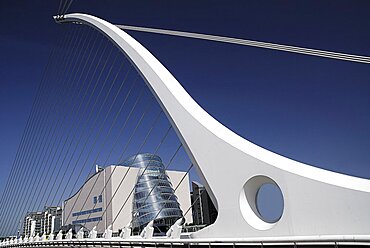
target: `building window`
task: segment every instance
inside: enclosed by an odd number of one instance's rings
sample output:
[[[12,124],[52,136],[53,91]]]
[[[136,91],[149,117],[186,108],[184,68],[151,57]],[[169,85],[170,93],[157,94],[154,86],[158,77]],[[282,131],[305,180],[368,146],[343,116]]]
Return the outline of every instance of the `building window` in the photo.
[[[102,203],[103,199],[102,201],[102,195],[99,195],[99,203]]]
[[[76,216],[85,215],[93,213],[100,212],[102,211],[102,208],[94,208],[96,209],[86,210],[79,212],[72,213],[72,216]]]
[[[72,221],[72,224],[75,224],[73,225],[78,224],[86,223],[95,222],[102,221],[102,217],[97,217],[93,218],[85,219],[80,220]]]

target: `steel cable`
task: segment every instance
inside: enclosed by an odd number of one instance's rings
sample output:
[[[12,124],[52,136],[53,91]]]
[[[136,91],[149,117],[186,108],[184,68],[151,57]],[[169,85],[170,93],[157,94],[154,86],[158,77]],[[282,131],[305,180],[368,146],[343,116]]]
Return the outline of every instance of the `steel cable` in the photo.
[[[91,128],[87,139],[85,139],[85,142],[76,162],[64,188],[62,194],[61,192],[60,198],[57,204],[61,203],[65,192],[67,188],[75,170],[77,168],[78,162],[82,156],[83,153],[87,145],[90,138],[94,132],[93,131],[93,127],[95,127],[96,122],[98,119],[100,115],[102,108],[109,96],[111,88],[110,89],[106,95],[104,100],[99,110],[98,114],[97,114],[92,126],[89,128]],[[89,123],[90,119],[93,115],[93,110],[95,106],[98,102],[98,100],[106,84],[112,70],[113,66],[115,63],[118,56],[118,54],[116,54],[114,61],[111,66],[109,70],[109,72],[97,97],[89,115],[87,123]],[[76,148],[73,152],[68,163],[68,168],[72,160],[78,146],[82,140],[82,138],[84,133],[83,131],[80,139],[79,139],[77,143]],[[99,137],[101,133],[102,127],[98,132],[98,134],[94,137]],[[97,138],[95,138],[93,148],[97,140]],[[81,171],[84,169],[85,165],[84,165],[81,170]],[[89,154],[93,151],[90,149]],[[88,129],[84,129],[85,132]]]
[[[60,171],[60,169],[56,175],[55,171],[57,167],[57,163],[55,163],[55,159],[57,154],[62,152],[65,144],[65,141],[63,144],[63,139],[59,137],[57,147],[50,162],[48,160],[47,162],[54,165],[53,168],[52,172],[50,174],[48,182],[45,185],[46,190],[50,189],[49,190],[48,194],[43,194],[38,206],[35,208],[31,208],[34,209],[40,209],[42,202],[44,202],[44,197],[50,194],[53,188],[50,185],[53,178],[58,178]],[[83,72],[85,71],[85,68],[91,56],[93,49],[89,49],[90,51],[87,59],[86,60],[83,68],[79,78],[76,82],[81,82]],[[84,89],[85,81],[82,81],[82,83],[78,93],[77,95],[78,99],[82,92],[82,89]],[[75,110],[77,106],[77,104],[73,104],[71,111],[71,116],[75,116]],[[92,47],[94,47],[97,39],[98,38],[97,36],[94,40]],[[43,206],[47,206],[48,198],[47,198]],[[61,146],[62,144],[62,148],[60,148]],[[55,179],[54,182],[55,184]]]
[[[136,184],[134,186],[127,197],[126,198],[123,204],[118,212],[112,222],[112,226],[116,220],[125,206],[135,189]],[[170,125],[165,133],[164,137],[163,137],[153,153],[151,154],[157,154],[158,151],[163,143],[166,139],[168,135],[170,130],[172,129],[172,125]],[[140,176],[137,177],[140,178],[145,172],[151,163],[153,156],[152,156],[149,162],[145,167]],[[135,160],[139,153],[138,152],[135,156],[134,160],[133,158],[133,164]],[[115,194],[114,194],[110,202],[112,202],[113,198],[114,198]],[[118,192],[119,186],[115,192],[116,194],[117,190]],[[121,180],[122,181],[123,181],[125,177]],[[132,165],[128,168],[130,169]],[[120,184],[119,187],[121,184],[120,182]]]
[[[125,147],[122,152],[120,157],[119,160],[122,159],[123,155],[131,142],[133,137],[135,134],[138,128],[141,124],[148,110],[151,106],[148,104],[141,116],[134,129],[130,136],[130,137]],[[131,116],[136,107],[137,103],[138,103],[142,96],[143,91],[142,90],[139,97],[136,101],[134,105],[129,114],[129,116]],[[151,132],[152,131],[148,132],[145,138],[144,137],[144,141],[140,147],[139,150],[140,151],[145,144]],[[118,186],[119,189],[126,176],[129,170],[128,170],[123,177]],[[106,182],[102,191],[103,193],[105,189],[107,184],[107,183]],[[116,190],[113,195],[112,199],[113,199],[118,190]],[[106,209],[110,205],[111,201],[107,204]],[[106,208],[102,215],[102,216],[105,214]],[[107,182],[112,178],[110,176]],[[94,204],[94,206],[95,208],[96,204]],[[89,218],[90,217],[90,213],[88,217]],[[101,222],[99,221],[97,225]]]
[[[82,56],[82,61],[86,60],[85,61],[78,80],[76,80],[76,75],[72,80],[72,82],[76,82],[81,85],[77,91],[73,95],[70,99],[78,99],[84,88],[84,83],[80,83],[81,78],[84,71],[86,67],[88,61],[92,53],[92,49],[87,49],[90,45],[90,38],[89,43],[84,50],[84,54]],[[40,203],[43,202],[43,198],[46,195],[45,192],[48,188],[56,168],[56,166],[54,166],[50,176],[48,176],[51,168],[51,166],[49,166],[46,173],[45,179],[49,178],[47,183],[43,183],[42,188],[38,192],[36,199],[39,199],[41,193],[43,192],[42,197],[39,201],[39,204],[37,208],[36,207],[37,200],[34,204],[30,209],[34,209],[40,210]],[[77,105],[77,102],[73,103],[67,97],[65,101],[67,107],[72,104],[71,111],[66,111],[60,123],[60,128],[62,136],[65,130],[61,127],[67,123],[65,123],[67,115],[73,116],[74,110]],[[50,160],[52,152],[49,153],[47,161],[44,163],[52,165],[56,155],[58,151],[60,151],[59,147],[62,142],[62,138],[60,137],[54,140],[54,144],[58,143],[54,153],[53,154],[51,161]],[[86,51],[89,51],[87,59],[83,59],[86,55]],[[94,47],[97,37],[93,39],[93,47]],[[80,69],[78,68],[75,74],[75,76]],[[64,104],[61,105],[64,106]]]
[[[141,124],[147,111],[148,110],[144,111],[134,129],[129,138],[127,143],[124,148],[122,154],[124,154],[132,140],[132,139],[136,132],[138,128]],[[85,199],[80,211],[82,210],[92,192],[92,191],[96,184],[98,180],[100,175],[99,174]],[[106,187],[114,173],[117,167],[118,166],[115,166],[112,171],[105,183],[102,190],[100,194],[102,194],[106,188]],[[119,133],[120,134],[116,137],[120,137],[121,134],[123,130],[128,122],[126,121],[130,118],[133,111],[130,111],[130,113]],[[153,127],[158,120],[162,112],[163,111],[160,111],[151,126]],[[78,197],[77,197],[71,209],[73,209],[78,200]],[[117,143],[117,139],[116,141],[112,147],[111,150],[112,151]],[[146,136],[150,135],[152,129],[151,127]],[[71,213],[71,211],[66,219],[67,220],[68,219]],[[96,205],[96,202],[93,207],[94,209]],[[89,215],[87,218],[90,218],[90,213]],[[78,216],[76,220],[78,220],[79,216]],[[79,194],[79,196],[81,192],[80,190]],[[122,155],[120,158],[121,159]]]
[[[62,158],[61,165],[63,165],[65,161],[66,160],[70,149],[71,149],[73,142],[77,135],[78,131],[77,127],[81,124],[81,122],[87,111],[87,107],[88,107],[96,90],[99,83],[99,80],[95,80],[94,77],[97,72],[105,53],[107,47],[105,46],[99,58],[98,62],[95,67],[91,77],[91,80],[89,80],[89,87],[94,80],[95,83],[93,87],[92,92],[89,96],[87,90],[85,91],[81,101],[76,112],[78,114],[82,106],[84,106],[83,110],[82,108],[82,113],[79,114],[79,117],[76,122],[74,122],[72,126],[68,132],[67,138],[67,141],[72,134],[72,138],[67,147],[67,151],[66,151],[64,156],[59,156],[58,159],[58,163]],[[51,204],[53,204],[56,197],[63,182],[63,180],[66,174],[69,167],[65,168],[64,167],[64,171],[56,190],[56,191],[51,201]],[[102,66],[102,70],[104,70],[107,63],[106,59]],[[83,105],[84,100],[88,96],[87,104]],[[110,54],[110,52],[108,56],[109,58]],[[85,79],[87,80],[87,76]]]
[[[33,138],[34,140],[35,135],[40,132],[40,130],[43,130],[42,123],[43,123],[47,115],[43,114],[41,119],[39,118],[38,122],[42,124],[40,125],[41,124],[36,124],[37,128],[39,131],[32,131],[32,135],[30,139],[32,141]],[[24,160],[25,157],[29,156],[29,151],[25,151],[24,153],[23,151],[23,157],[20,161],[19,163],[23,163],[22,164],[25,168],[25,164],[22,160]],[[15,183],[16,187],[21,188],[23,184]],[[26,176],[28,175],[27,170],[26,171],[22,171],[22,175]],[[22,178],[23,177],[19,176],[17,177],[18,181],[22,179]],[[11,210],[15,210],[14,209],[9,207],[8,212]],[[12,216],[7,214],[7,217]],[[21,181],[19,181],[24,183],[24,180]],[[21,198],[19,195],[17,196],[20,198]],[[50,106],[48,107],[50,107],[49,109],[52,107]],[[35,146],[31,146],[32,148]],[[30,147],[30,145],[27,146]],[[30,169],[30,167],[27,168]],[[27,180],[29,178],[28,176]],[[29,140],[28,143],[30,142]],[[40,113],[42,113],[41,111]],[[34,141],[33,143],[35,143]],[[22,192],[24,192],[23,190]],[[2,220],[4,220],[3,218]],[[47,99],[46,100],[47,102]]]
[[[131,118],[133,112],[137,105],[138,100],[136,100],[134,105],[133,106],[124,123],[121,128],[114,144],[112,147],[108,156],[109,157],[112,152],[112,151],[117,144],[118,142],[119,137],[121,136],[124,129],[125,129],[129,119]],[[119,111],[121,111],[127,100],[135,84],[135,82],[134,82],[131,87],[123,102]],[[90,195],[92,190],[96,183],[98,179],[97,177],[87,197],[86,198],[84,203],[81,209],[82,210],[86,203],[88,198]],[[72,209],[73,209],[78,199],[81,192],[79,192],[79,194],[76,199],[74,205],[73,203]],[[67,217],[66,219],[67,221],[69,217],[71,213],[71,212],[70,212]],[[130,143],[132,135],[127,142]],[[102,191],[104,191],[106,185],[105,185]],[[110,178],[108,178],[107,183],[109,182]],[[105,163],[106,165],[107,160],[107,158]],[[113,170],[112,175],[114,171],[115,170]],[[141,93],[139,96],[140,97]],[[94,206],[95,207],[96,203]]]
[[[94,80],[88,80],[88,76],[94,62],[103,44],[102,39],[100,42],[99,49],[97,49],[91,62],[85,77],[83,81],[83,86],[87,82],[88,82],[88,86],[84,93],[80,102],[77,108],[75,108],[71,111],[75,114],[72,115],[76,115],[80,112],[79,111],[83,105],[82,104],[86,97],[89,89],[93,81]],[[59,162],[62,157],[62,153],[67,144],[67,142],[76,126],[78,125],[79,121],[77,120],[72,123],[72,124],[69,130],[66,132],[65,139],[62,146],[61,151],[58,156],[57,161],[55,162],[55,166],[56,168],[59,163]],[[102,57],[105,51],[106,47],[104,47],[102,52],[95,67],[94,72],[92,75],[94,76],[97,69],[100,64]],[[49,202],[49,200],[53,191],[55,186],[56,186],[57,180],[54,180],[51,188],[45,202]],[[57,174],[56,172],[57,176],[54,178],[58,179],[59,176],[62,168],[60,165]],[[96,87],[97,83],[96,83],[93,90],[92,95],[95,91]],[[67,152],[68,154],[69,148],[70,148],[72,143],[71,142],[68,148]],[[51,201],[51,206],[53,202],[54,201]]]
[[[193,164],[190,164],[190,165],[186,172],[181,179],[177,185],[174,190],[175,193],[176,191],[189,173],[192,168],[193,168]],[[153,220],[157,220],[156,219],[164,208],[165,206],[164,204],[163,207],[159,210],[157,214],[154,218]],[[169,199],[173,196],[171,196],[166,200],[171,200]]]
[[[263,48],[275,50],[295,53],[314,56],[347,61],[370,64],[370,57],[368,56],[355,55],[314,49],[270,43],[251,40],[219,36],[188,32],[160,29],[141,27],[132,26],[124,25],[115,25],[118,27],[125,30],[129,30],[161,34],[183,37],[199,39],[234,44],[249,46]]]
[[[45,141],[47,141],[47,138],[50,134],[53,128],[52,124],[46,131],[43,135],[37,135],[38,137],[36,144],[39,144],[41,141],[40,145],[34,147],[33,151],[31,151],[31,157],[27,161],[29,162],[33,160],[42,153],[46,145]],[[33,190],[37,189],[29,186],[36,184],[39,184],[40,181],[35,179],[34,177],[39,175],[41,168],[39,165],[38,170],[33,170],[30,175],[27,176],[27,180],[19,188],[25,188]],[[31,195],[28,191],[26,195],[27,200],[23,200],[21,205],[20,203],[14,212],[18,217],[22,212],[17,211],[23,211],[24,208],[32,198],[30,197],[35,195]],[[48,113],[46,115],[47,117],[54,113],[59,102],[58,100],[54,102],[54,106],[52,103],[49,107]],[[72,55],[72,61],[76,59],[77,52],[79,47],[81,43],[79,42],[74,48],[74,55]],[[72,62],[68,66],[67,72],[72,68]],[[56,94],[60,96],[55,99],[61,99],[61,94]],[[43,122],[44,126],[47,127],[47,122]],[[59,87],[55,87],[54,91],[55,93]],[[68,81],[65,80],[66,84]],[[30,168],[33,169],[32,165]],[[54,97],[49,97],[52,99]],[[14,216],[13,214],[10,218]],[[62,87],[59,89],[63,89]]]
[[[108,59],[112,53],[113,47],[112,45],[110,51],[107,57],[107,58],[103,64],[103,68],[100,71],[99,75],[96,80],[93,79],[95,74],[97,71],[97,66],[95,69],[92,77],[91,77],[95,82],[95,84],[91,94],[89,95],[88,100],[86,104],[82,114],[81,114],[79,119],[77,122],[77,126],[83,119],[88,109],[87,107],[88,107],[100,80],[102,74],[105,69],[108,62]],[[81,135],[77,142],[77,144],[75,147],[74,151],[73,151],[67,166],[64,171],[63,175],[58,186],[57,190],[52,199],[51,203],[54,203],[55,198],[56,198],[62,183],[71,163],[71,161],[75,153],[78,146],[82,140],[83,136]],[[63,165],[68,156],[68,153],[71,147],[72,147],[73,141],[76,136],[78,132],[78,128],[75,128],[72,139],[69,144],[66,155],[64,156],[61,164]],[[93,110],[103,89],[104,85],[99,92],[98,97],[97,97],[89,114],[88,113],[87,124],[90,119],[93,113]],[[100,65],[100,60],[103,58],[101,57],[100,56],[99,63]],[[106,50],[101,54],[104,55],[105,51]],[[84,98],[87,95],[85,94]]]
[[[42,95],[46,93],[44,92],[46,85],[46,80],[45,80],[48,75],[48,69],[52,62],[53,56],[56,50],[54,46],[50,53],[39,83],[36,96],[32,104],[31,110],[27,119],[25,128],[22,135],[21,140],[16,153],[11,170],[8,177],[3,191],[0,198],[0,210],[1,212],[4,202],[4,197],[7,198],[7,191],[10,186],[13,182],[18,172],[18,167],[16,167],[19,155],[22,153],[24,146],[26,138],[27,139],[30,129],[34,123],[39,104],[40,104],[42,99]],[[59,43],[63,40],[61,39]]]
[[[175,153],[174,153],[164,169],[165,173],[169,167],[172,163],[174,159],[178,153],[181,147],[182,147],[182,143],[180,141],[180,144],[175,151]],[[143,202],[143,208],[147,200],[153,191],[159,184],[161,182],[159,182],[151,188],[151,189],[145,198]],[[133,218],[130,222],[130,223],[134,222],[134,220]],[[138,211],[140,209],[139,207]],[[185,213],[184,216],[186,215]]]

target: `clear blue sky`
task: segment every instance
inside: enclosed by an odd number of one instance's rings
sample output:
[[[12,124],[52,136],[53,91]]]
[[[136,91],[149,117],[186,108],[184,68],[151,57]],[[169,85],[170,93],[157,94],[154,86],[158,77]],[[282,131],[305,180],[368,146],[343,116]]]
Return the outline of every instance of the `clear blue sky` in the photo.
[[[240,135],[261,146],[290,158],[330,170],[370,179],[370,66],[366,65],[274,51],[159,35],[129,32],[152,52],[172,73],[201,106],[222,123]],[[69,11],[90,13],[114,23],[162,28],[219,35],[370,56],[370,1],[185,1],[75,1]],[[59,1],[26,1],[2,0],[0,4],[0,153],[0,189],[2,190],[16,152],[50,49],[56,36],[55,27],[52,16],[57,10]]]

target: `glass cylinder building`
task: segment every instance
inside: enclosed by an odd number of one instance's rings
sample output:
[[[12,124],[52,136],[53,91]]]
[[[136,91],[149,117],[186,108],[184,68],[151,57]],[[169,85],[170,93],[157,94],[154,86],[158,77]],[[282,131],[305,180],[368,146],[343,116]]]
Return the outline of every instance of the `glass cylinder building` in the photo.
[[[153,154],[146,153],[133,156],[122,163],[121,165],[139,167],[136,183],[134,191],[132,214],[132,225],[133,231],[141,231],[150,221],[154,220],[155,233],[161,232],[165,233],[170,226],[176,221],[183,216],[183,214],[179,204],[172,185],[168,176],[165,171],[165,168],[160,157]]]

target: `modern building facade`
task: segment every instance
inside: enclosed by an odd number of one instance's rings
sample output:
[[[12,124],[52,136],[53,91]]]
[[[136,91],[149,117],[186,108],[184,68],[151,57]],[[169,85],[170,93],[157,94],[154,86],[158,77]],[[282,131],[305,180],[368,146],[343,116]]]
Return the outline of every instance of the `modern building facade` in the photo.
[[[45,233],[47,234],[54,233],[59,231],[62,225],[62,208],[60,207],[46,207],[43,212],[43,216],[41,220],[41,233]]]
[[[135,186],[138,180],[138,174],[142,168],[136,166],[128,160],[118,165],[107,166],[104,170],[99,170],[87,180],[77,192],[71,197],[64,201],[63,212],[63,225],[81,225],[90,230],[96,225],[98,233],[103,233],[106,228],[111,224],[113,232],[117,232],[125,226],[129,224],[133,221],[133,207]],[[175,193],[180,211],[184,212],[191,207],[189,176],[184,172],[167,170],[165,173],[168,177],[168,181],[176,186],[179,185]],[[189,211],[184,218],[187,223],[192,223],[192,211]],[[179,184],[182,178],[185,179]],[[142,153],[140,156],[146,157]]]
[[[192,190],[191,197],[193,213],[193,221],[194,225],[209,225],[215,222],[217,217],[217,211],[215,207],[204,186],[201,184],[197,182],[192,182]]]
[[[157,232],[166,232],[169,227],[175,223],[178,219],[183,217],[183,213],[181,209],[172,184],[169,177],[166,173],[165,168],[160,157],[152,154],[140,154],[140,155],[132,157],[125,161],[123,165],[134,166],[140,168],[138,172],[137,177],[134,194],[132,217],[132,227],[134,231],[141,231],[150,221],[155,220],[154,225]]]
[[[48,234],[53,233],[59,231],[62,225],[62,211],[61,207],[45,207],[43,211],[35,212],[31,212],[26,215],[24,219],[23,226],[23,236],[33,236],[39,233],[40,235],[44,233]]]
[[[41,212],[31,212],[26,215],[24,219],[23,228],[23,235],[29,237],[41,232],[41,220],[43,217],[43,212],[39,211]]]

